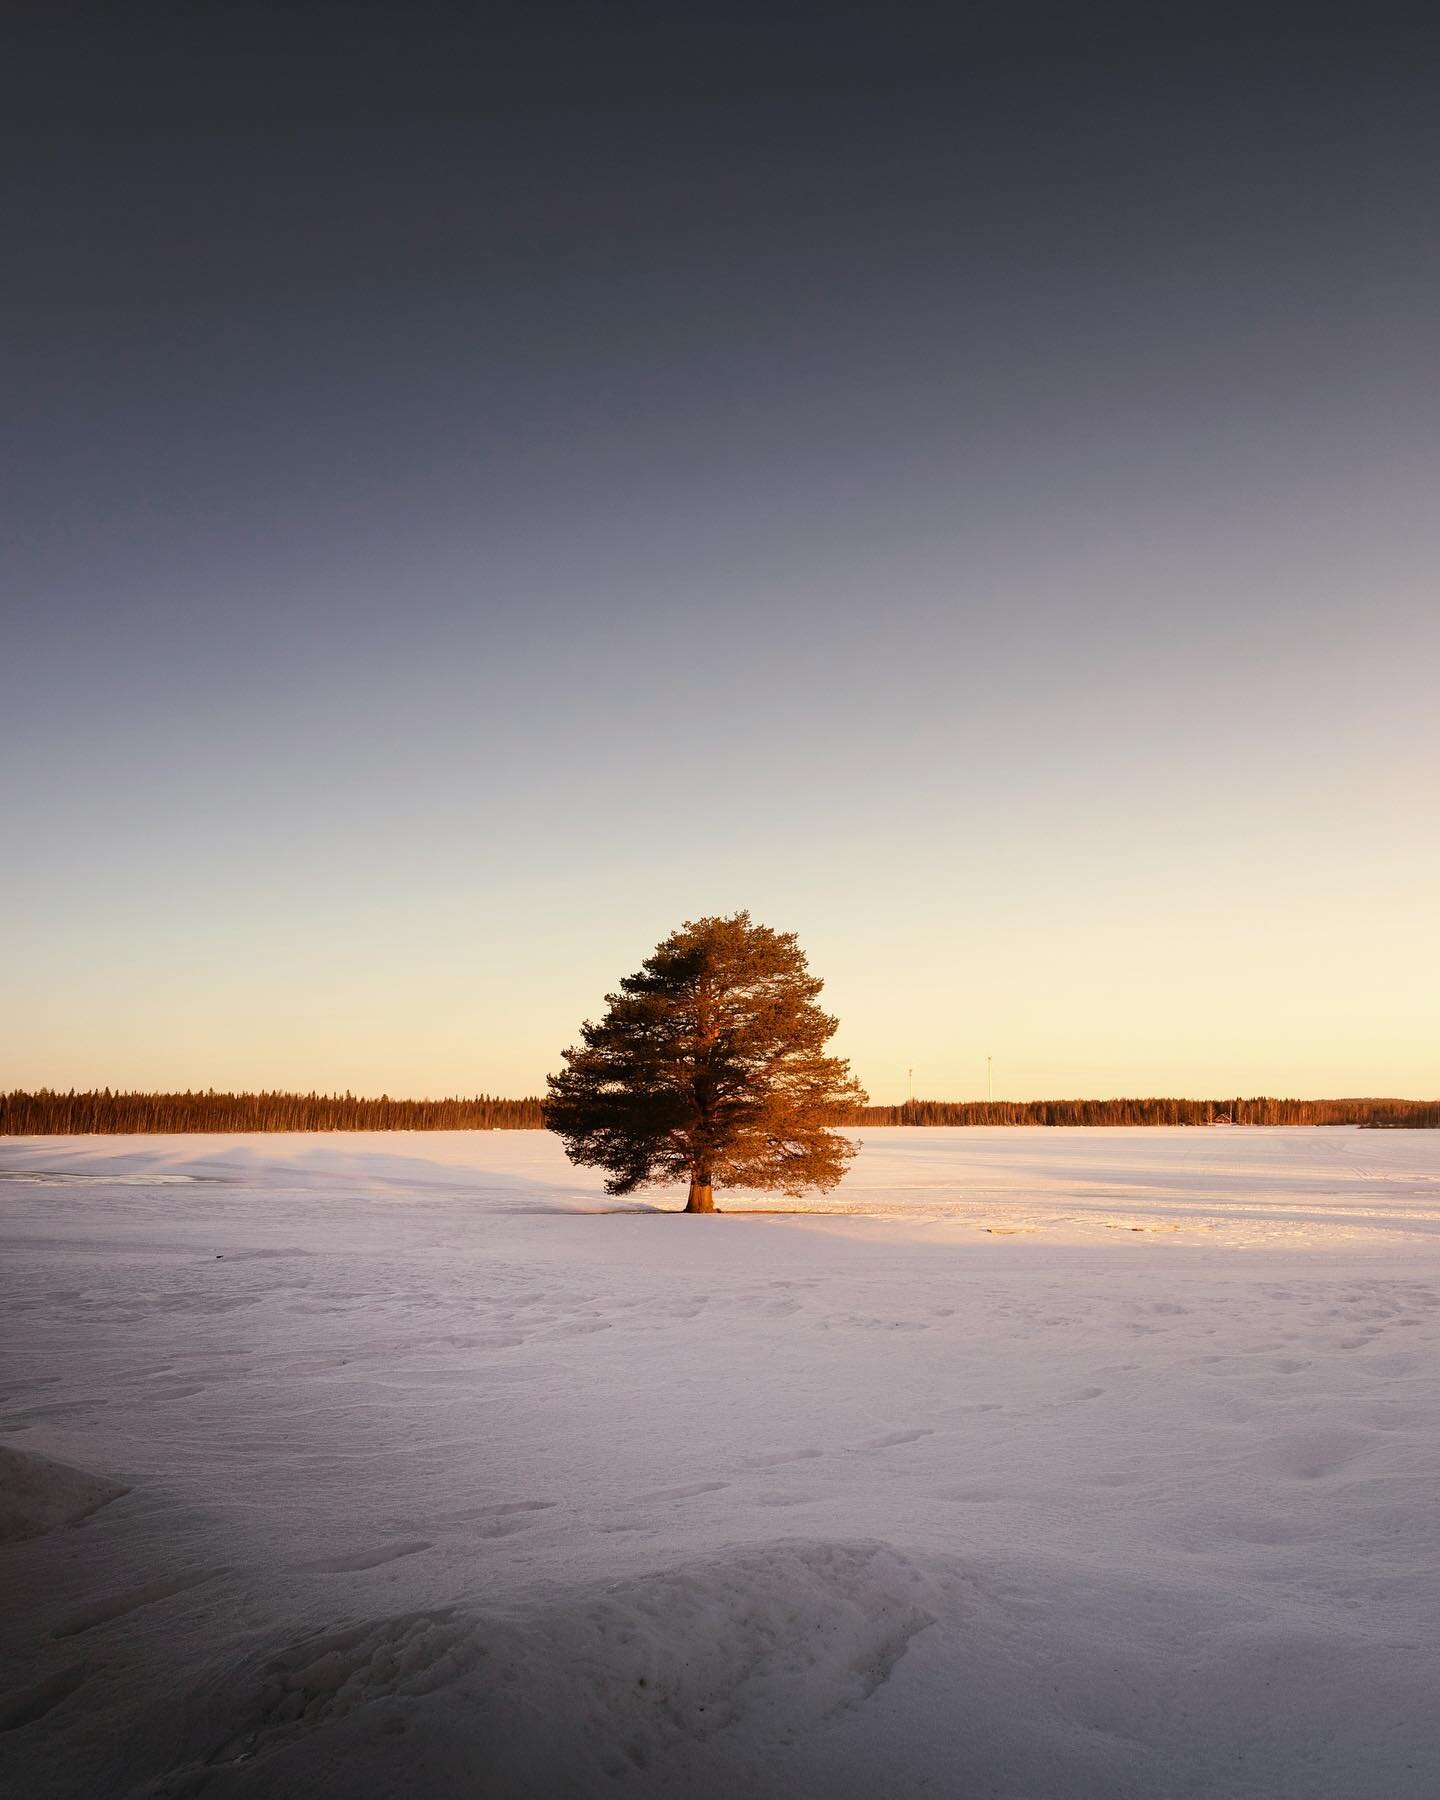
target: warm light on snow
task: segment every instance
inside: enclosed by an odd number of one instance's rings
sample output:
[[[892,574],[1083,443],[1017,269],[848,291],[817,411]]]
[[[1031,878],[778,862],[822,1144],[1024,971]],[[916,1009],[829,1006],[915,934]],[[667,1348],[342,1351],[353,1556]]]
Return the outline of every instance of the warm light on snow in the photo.
[[[1240,1129],[1227,1131],[876,1131],[824,1214],[780,1216],[657,1217],[681,1192],[612,1203],[539,1132],[0,1142],[8,1369],[0,1482],[14,1488],[0,1684],[0,1767],[15,1792],[168,1795],[202,1774],[226,1797],[632,1793],[654,1796],[989,1794],[1089,1800],[1201,1794],[1288,1800],[1428,1800],[1439,1780],[1435,1471],[1440,1442],[1440,1133]]]

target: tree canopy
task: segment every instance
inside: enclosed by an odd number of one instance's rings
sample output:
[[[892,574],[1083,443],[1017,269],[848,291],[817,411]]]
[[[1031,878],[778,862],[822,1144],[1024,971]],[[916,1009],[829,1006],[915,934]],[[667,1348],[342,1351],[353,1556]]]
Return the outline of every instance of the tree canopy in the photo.
[[[824,1053],[838,1022],[815,1003],[824,983],[812,975],[795,936],[752,923],[747,912],[688,922],[658,946],[637,973],[623,978],[601,1021],[582,1025],[580,1045],[564,1051],[565,1069],[549,1077],[544,1122],[562,1138],[571,1161],[605,1169],[609,1193],[622,1195],[656,1183],[689,1178],[688,1211],[713,1211],[713,1185],[779,1190],[791,1195],[835,1187],[858,1146],[824,1124],[835,1108],[863,1103],[866,1097],[843,1060]]]

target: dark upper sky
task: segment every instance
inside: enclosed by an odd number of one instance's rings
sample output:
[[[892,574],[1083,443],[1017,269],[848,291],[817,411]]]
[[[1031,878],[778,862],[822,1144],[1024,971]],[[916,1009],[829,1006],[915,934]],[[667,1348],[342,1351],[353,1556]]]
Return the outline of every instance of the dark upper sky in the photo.
[[[918,817],[993,846],[985,818],[946,811],[998,737],[1000,815],[1021,819],[1066,783],[1092,794],[1142,768],[1163,785],[1278,767],[1323,710],[1401,729],[1374,779],[1433,746],[1412,659],[1381,688],[1356,690],[1355,632],[1433,638],[1440,69],[1422,23],[1375,11],[1281,22],[1248,9],[932,9],[600,6],[412,9],[189,8],[51,24],[14,59],[8,228],[5,755],[45,869],[104,854],[129,874],[211,870],[175,917],[230,891],[233,845],[284,868],[317,819],[337,820],[326,853],[350,870],[375,867],[375,810],[418,806],[433,835],[472,833],[533,868],[535,816],[570,834],[599,888],[650,853],[648,818],[669,815],[668,868],[706,858],[724,902],[784,868],[776,902],[808,916],[824,905],[775,845],[780,818],[828,791],[893,820],[897,769]],[[697,826],[687,802],[714,763],[688,736],[696,711],[736,742],[719,819]],[[902,847],[916,888],[941,877],[920,838]],[[231,851],[196,825],[225,791]],[[22,904],[47,917],[64,896],[36,874]],[[514,814],[476,798],[499,785],[524,797]],[[54,945],[57,968],[90,928],[81,918]],[[656,908],[692,906],[682,882]]]
[[[1078,416],[1102,434],[1135,407],[1161,419],[1277,401],[1322,429],[1333,401],[1429,430],[1431,393],[1415,393],[1417,347],[1430,348],[1437,299],[1440,90],[1424,41],[1374,15],[1344,31],[1318,16],[1289,28],[1205,9],[959,8],[950,24],[921,8],[594,6],[423,10],[175,9],[163,26],[120,10],[37,59],[9,297],[20,310],[23,545],[43,571],[103,554],[119,597],[139,600],[170,556],[298,556],[342,533],[360,557],[416,534],[665,503],[678,488],[792,478],[913,484],[916,508],[1014,452],[1036,473]]]

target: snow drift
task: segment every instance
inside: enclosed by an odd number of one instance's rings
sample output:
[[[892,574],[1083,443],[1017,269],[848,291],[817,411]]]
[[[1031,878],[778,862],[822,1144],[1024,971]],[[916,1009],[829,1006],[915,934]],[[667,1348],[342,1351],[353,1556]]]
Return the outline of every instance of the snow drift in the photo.
[[[128,1490],[123,1485],[43,1456],[33,1455],[0,1445],[0,1545],[42,1535],[64,1525],[75,1524]]]

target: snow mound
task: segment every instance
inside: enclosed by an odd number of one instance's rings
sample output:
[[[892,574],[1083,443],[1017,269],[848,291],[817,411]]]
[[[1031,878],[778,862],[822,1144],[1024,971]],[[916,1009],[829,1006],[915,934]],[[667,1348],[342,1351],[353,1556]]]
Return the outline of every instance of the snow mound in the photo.
[[[593,1792],[619,1778],[657,1777],[700,1745],[731,1735],[747,1757],[758,1745],[787,1743],[826,1720],[859,1707],[884,1683],[914,1637],[934,1621],[926,1606],[927,1577],[887,1545],[794,1540],[735,1551],[575,1595],[527,1617],[476,1617],[454,1608],[377,1620],[302,1640],[235,1679],[259,1689],[239,1727],[217,1743],[215,1733],[225,1696],[213,1689],[192,1710],[194,1763],[148,1791],[156,1796],[189,1792],[199,1764],[207,1768],[206,1793],[273,1796],[309,1793],[323,1770],[351,1796],[387,1793],[394,1772],[386,1748],[402,1736],[412,1779],[423,1762],[430,1791],[463,1791],[462,1770],[484,1767],[487,1791],[514,1797]]]
[[[74,1524],[130,1490],[125,1486],[58,1461],[0,1446],[0,1544],[41,1536],[64,1525]]]

